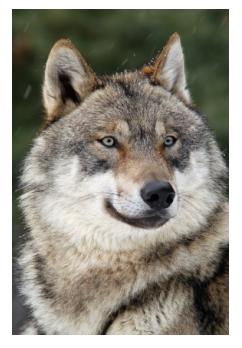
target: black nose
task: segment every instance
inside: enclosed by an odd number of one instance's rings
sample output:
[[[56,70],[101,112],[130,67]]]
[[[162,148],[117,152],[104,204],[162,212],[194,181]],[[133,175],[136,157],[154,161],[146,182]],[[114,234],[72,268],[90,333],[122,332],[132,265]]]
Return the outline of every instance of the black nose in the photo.
[[[154,182],[150,182],[144,186],[141,190],[141,196],[145,203],[146,203],[152,208],[156,210],[167,208],[171,205],[173,201],[175,196],[175,192],[172,187],[168,182],[160,181],[152,181]]]

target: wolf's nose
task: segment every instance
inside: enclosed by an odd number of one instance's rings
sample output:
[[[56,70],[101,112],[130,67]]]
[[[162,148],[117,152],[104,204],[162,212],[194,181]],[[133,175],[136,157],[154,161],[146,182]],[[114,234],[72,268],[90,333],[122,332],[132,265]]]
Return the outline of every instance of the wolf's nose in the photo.
[[[171,205],[173,201],[175,196],[175,192],[172,187],[168,182],[160,181],[154,181],[147,183],[141,190],[141,196],[145,203],[146,203],[152,208],[156,210],[167,208]]]

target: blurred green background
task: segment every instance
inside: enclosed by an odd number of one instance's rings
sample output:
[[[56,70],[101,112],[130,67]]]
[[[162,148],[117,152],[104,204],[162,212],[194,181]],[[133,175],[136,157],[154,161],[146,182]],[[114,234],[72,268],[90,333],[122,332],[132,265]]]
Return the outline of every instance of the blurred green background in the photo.
[[[157,54],[170,35],[176,31],[181,35],[186,59],[188,82],[195,103],[202,112],[208,115],[210,125],[215,131],[219,143],[227,158],[228,152],[228,40],[229,14],[227,10],[13,10],[13,17],[13,244],[22,230],[21,215],[16,204],[18,181],[22,161],[30,146],[31,142],[42,122],[43,110],[41,100],[41,87],[45,61],[52,46],[58,38],[70,38],[97,73],[102,74],[115,72],[140,67]]]

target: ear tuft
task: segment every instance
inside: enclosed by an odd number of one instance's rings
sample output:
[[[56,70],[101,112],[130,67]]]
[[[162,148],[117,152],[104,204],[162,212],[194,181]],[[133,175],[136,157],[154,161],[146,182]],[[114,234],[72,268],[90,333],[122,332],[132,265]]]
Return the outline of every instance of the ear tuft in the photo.
[[[144,67],[143,72],[146,76],[150,77],[152,81],[161,85],[168,90],[173,92],[177,94],[185,103],[190,104],[191,100],[189,92],[187,89],[187,84],[186,79],[184,57],[183,52],[179,35],[175,32],[170,38],[153,64]]]
[[[60,39],[52,48],[47,61],[45,71],[43,89],[43,100],[47,115],[47,123],[51,123],[60,117],[72,111],[85,97],[91,93],[95,86],[96,80],[95,74],[85,61],[79,52],[71,42],[70,40]]]

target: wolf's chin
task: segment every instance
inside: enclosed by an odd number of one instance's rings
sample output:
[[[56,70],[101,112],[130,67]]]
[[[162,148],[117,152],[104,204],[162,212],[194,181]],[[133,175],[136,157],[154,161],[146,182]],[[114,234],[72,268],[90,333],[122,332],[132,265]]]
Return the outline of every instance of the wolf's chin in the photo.
[[[104,207],[107,213],[114,218],[120,221],[135,227],[148,229],[160,227],[166,223],[171,217],[167,215],[169,214],[159,215],[154,213],[153,215],[148,215],[145,217],[136,217],[138,218],[132,217],[128,217],[124,215],[117,211],[110,201],[106,199],[104,202]]]

